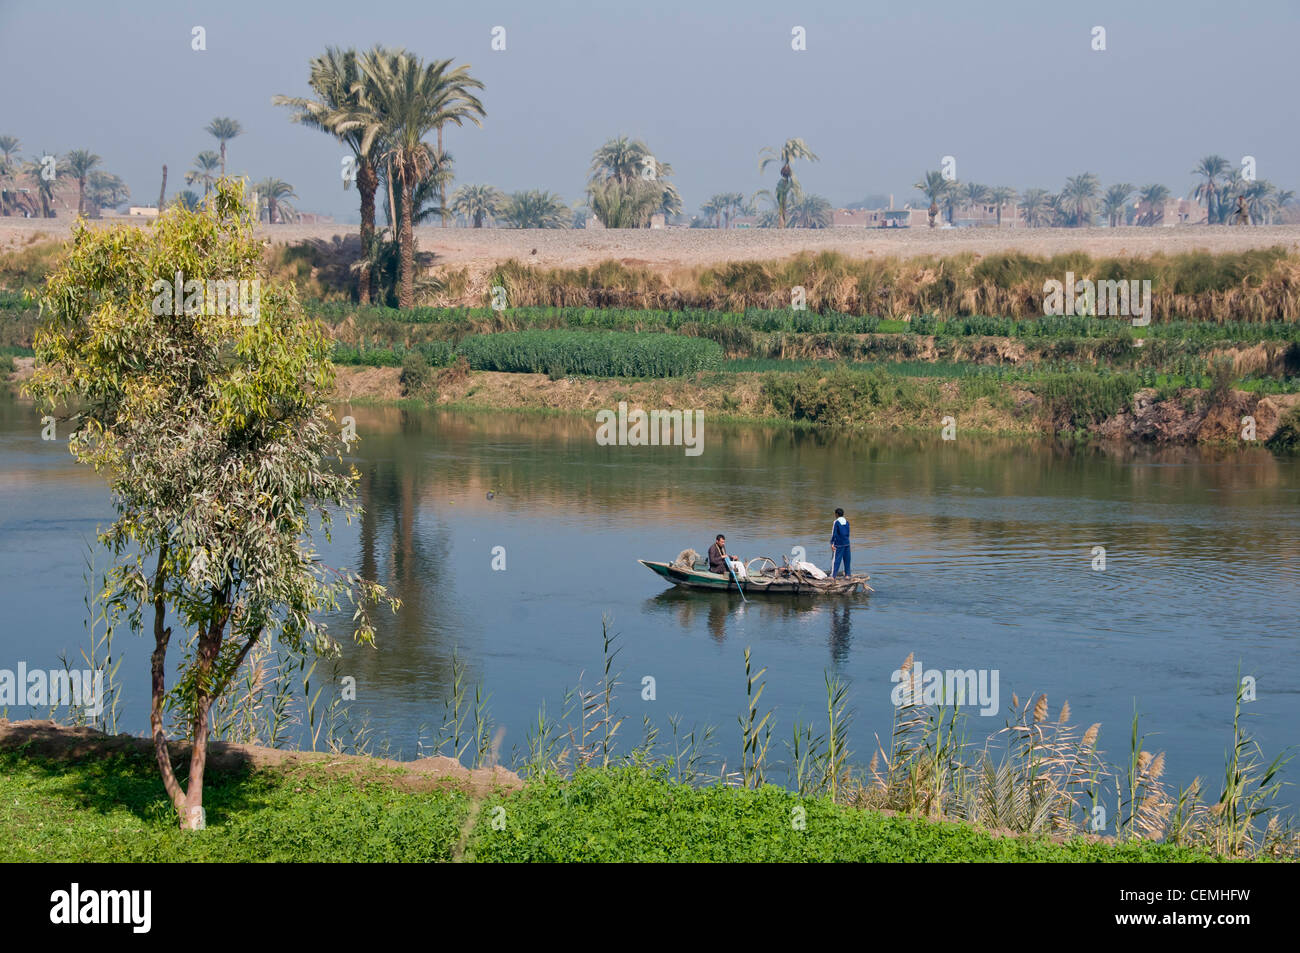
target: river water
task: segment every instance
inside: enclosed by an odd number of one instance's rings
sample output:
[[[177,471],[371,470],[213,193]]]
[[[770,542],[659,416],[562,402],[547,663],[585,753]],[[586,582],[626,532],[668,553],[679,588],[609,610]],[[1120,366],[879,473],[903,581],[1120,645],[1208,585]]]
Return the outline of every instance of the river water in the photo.
[[[1011,696],[1047,692],[1053,715],[1067,699],[1077,723],[1101,722],[1101,745],[1113,763],[1124,760],[1135,706],[1150,750],[1167,752],[1167,779],[1183,784],[1200,774],[1217,795],[1229,736],[1238,666],[1257,686],[1246,721],[1270,757],[1296,740],[1300,711],[1300,461],[1259,450],[1222,452],[1076,449],[966,437],[854,436],[708,422],[698,457],[678,447],[599,446],[590,418],[340,406],[356,419],[365,518],[321,544],[322,556],[387,584],[405,604],[398,616],[382,615],[377,648],[348,647],[339,670],[357,680],[353,714],[402,757],[415,757],[441,720],[455,651],[468,663],[470,684],[483,683],[506,751],[521,745],[542,701],[554,714],[583,671],[589,688],[601,670],[601,618],[619,635],[617,708],[627,742],[638,741],[646,714],[667,734],[669,715],[687,726],[717,725],[716,754],[734,766],[739,748],[737,718],[745,706],[744,649],[767,671],[763,707],[773,709],[777,731],[770,755],[780,762],[794,719],[824,719],[826,672],[851,684],[854,757],[863,764],[890,728],[892,673],[910,652],[928,669],[984,670],[998,675],[997,714],[969,717],[965,732],[979,740],[1002,728]],[[96,526],[112,518],[110,503],[98,477],[72,462],[64,441],[43,441],[33,407],[6,397],[0,400],[0,576],[6,620],[0,632],[0,668],[57,667],[60,653],[75,659],[85,644],[86,559]],[[670,560],[686,546],[703,553],[717,532],[726,533],[733,554],[780,558],[798,545],[826,569],[834,507],[844,507],[852,523],[854,570],[870,572],[874,594],[823,599],[687,593],[670,588],[636,559]],[[149,643],[123,633],[124,730],[146,730]]]

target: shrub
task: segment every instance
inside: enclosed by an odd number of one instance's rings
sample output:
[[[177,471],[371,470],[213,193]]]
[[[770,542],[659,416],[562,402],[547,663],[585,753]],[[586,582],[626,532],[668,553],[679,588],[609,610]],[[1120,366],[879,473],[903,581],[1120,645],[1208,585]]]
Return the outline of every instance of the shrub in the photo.
[[[431,372],[428,361],[420,351],[414,350],[407,353],[403,358],[401,375],[400,379],[403,395],[408,397],[417,396],[424,392],[431,380]]]

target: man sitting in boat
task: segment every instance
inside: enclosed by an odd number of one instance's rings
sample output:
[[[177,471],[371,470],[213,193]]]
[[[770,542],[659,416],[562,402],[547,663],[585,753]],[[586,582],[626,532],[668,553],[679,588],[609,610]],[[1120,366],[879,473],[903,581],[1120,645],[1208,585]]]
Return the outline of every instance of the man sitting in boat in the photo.
[[[739,558],[730,556],[726,552],[726,543],[724,534],[718,534],[713,545],[708,549],[708,561],[710,571],[718,574],[729,575],[728,562],[738,578],[745,578],[745,570],[743,562]]]

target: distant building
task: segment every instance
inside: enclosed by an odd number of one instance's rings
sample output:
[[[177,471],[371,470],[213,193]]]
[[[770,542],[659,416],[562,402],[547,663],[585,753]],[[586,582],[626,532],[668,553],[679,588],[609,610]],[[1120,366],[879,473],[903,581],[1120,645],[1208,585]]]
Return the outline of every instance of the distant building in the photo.
[[[1170,198],[1154,208],[1155,216],[1149,219],[1152,208],[1151,204],[1141,200],[1137,206],[1137,223],[1151,222],[1149,224],[1166,227],[1173,227],[1177,225],[1189,225],[1206,224],[1208,220],[1208,211],[1193,201],[1183,198]]]
[[[128,217],[142,217],[153,218],[157,217],[159,213],[156,207],[147,206],[143,207],[139,206],[129,206],[127,213]]]

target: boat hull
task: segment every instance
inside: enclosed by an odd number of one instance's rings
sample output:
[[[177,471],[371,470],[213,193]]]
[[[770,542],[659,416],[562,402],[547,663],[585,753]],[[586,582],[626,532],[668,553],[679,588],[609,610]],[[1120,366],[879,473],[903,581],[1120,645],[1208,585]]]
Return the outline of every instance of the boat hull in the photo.
[[[769,574],[752,574],[738,583],[746,596],[757,594],[848,594],[860,591],[871,592],[867,583],[869,576],[865,574],[817,580],[806,575],[802,578],[780,577]],[[666,562],[637,560],[644,566],[664,579],[681,588],[702,591],[736,591],[737,583],[731,577],[698,569],[685,569]]]

